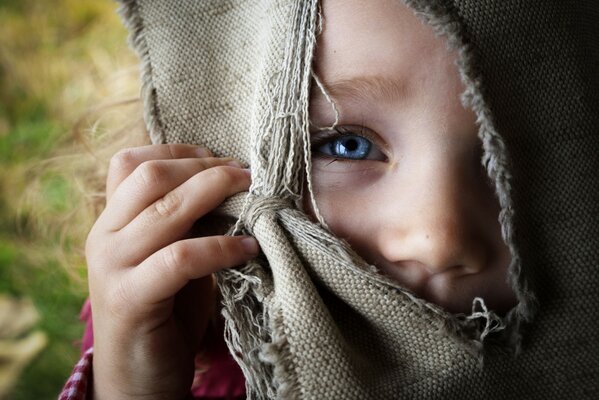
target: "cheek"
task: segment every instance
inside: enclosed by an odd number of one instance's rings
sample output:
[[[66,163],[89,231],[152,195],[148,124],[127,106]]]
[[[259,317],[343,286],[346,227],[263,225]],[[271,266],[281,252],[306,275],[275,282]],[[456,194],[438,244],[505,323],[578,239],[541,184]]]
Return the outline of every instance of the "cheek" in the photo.
[[[314,157],[312,168],[312,182],[316,201],[328,225],[346,224],[366,213],[364,208],[359,208],[360,204],[364,205],[372,200],[372,191],[373,183],[379,175],[375,163],[365,162],[358,162],[336,161],[329,158],[320,158]]]
[[[357,193],[370,186],[379,179],[385,172],[385,168],[381,166],[381,162],[377,161],[364,160],[358,161],[342,161],[329,157],[324,157],[312,156],[312,180],[315,190],[318,189],[321,195],[336,191],[343,191],[350,194]]]
[[[313,175],[313,185],[316,202],[322,216],[333,233],[337,236],[345,240],[363,257],[368,260],[377,224],[376,205],[377,187],[375,177],[379,175],[375,168],[371,169],[361,167],[361,173],[333,172],[330,167],[325,171],[319,170],[318,161],[314,164]],[[310,202],[304,199],[304,205]],[[346,171],[346,164],[343,171]]]

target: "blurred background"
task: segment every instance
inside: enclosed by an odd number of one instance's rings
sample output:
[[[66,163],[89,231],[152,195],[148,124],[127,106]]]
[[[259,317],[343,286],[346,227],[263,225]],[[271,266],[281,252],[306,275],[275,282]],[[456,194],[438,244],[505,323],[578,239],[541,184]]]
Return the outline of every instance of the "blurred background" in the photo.
[[[0,0],[0,399],[55,399],[79,357],[79,342],[84,328],[77,318],[87,292],[85,262],[82,251],[86,235],[103,203],[103,181],[109,157],[122,143],[114,137],[127,138],[129,127],[139,123],[137,60],[126,44],[126,32],[115,10],[118,6],[110,0]]]

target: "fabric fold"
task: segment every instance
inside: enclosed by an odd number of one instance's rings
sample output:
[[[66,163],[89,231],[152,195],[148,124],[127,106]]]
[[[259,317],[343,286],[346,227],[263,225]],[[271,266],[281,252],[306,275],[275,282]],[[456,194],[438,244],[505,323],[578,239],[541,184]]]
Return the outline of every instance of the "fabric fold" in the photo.
[[[238,219],[230,234],[248,233],[256,236],[264,253],[246,265],[218,273],[228,347],[245,374],[248,398],[322,399],[327,398],[362,399],[423,399],[590,398],[599,391],[595,378],[599,371],[596,307],[599,189],[596,155],[599,151],[599,80],[596,73],[599,43],[584,38],[599,37],[599,6],[592,0],[572,4],[561,1],[536,2],[477,0],[406,0],[401,2],[459,52],[458,67],[466,89],[461,101],[476,113],[484,153],[482,160],[499,200],[502,235],[511,252],[510,281],[520,303],[501,319],[476,298],[471,315],[451,315],[377,273],[376,268],[364,262],[343,240],[332,235],[320,217],[311,189],[308,103],[313,76],[312,57],[322,21],[317,0],[197,1],[122,0],[121,12],[131,32],[131,42],[141,59],[146,122],[154,143],[185,142],[209,146],[216,155],[235,156],[251,166],[253,183],[248,194],[232,197],[218,211]],[[316,213],[312,220],[300,208],[306,198]]]

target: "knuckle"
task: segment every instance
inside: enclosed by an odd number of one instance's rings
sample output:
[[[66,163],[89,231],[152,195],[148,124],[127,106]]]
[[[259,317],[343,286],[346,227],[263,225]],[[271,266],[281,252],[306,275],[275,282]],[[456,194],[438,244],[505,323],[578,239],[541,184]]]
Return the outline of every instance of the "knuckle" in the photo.
[[[154,208],[155,214],[161,217],[168,217],[174,215],[181,208],[183,203],[183,199],[181,195],[176,191],[171,191],[161,198],[154,203]]]
[[[197,158],[197,162],[200,168],[200,171],[203,171],[209,169],[215,165],[216,163],[216,159],[214,158]]]
[[[115,237],[111,236],[101,235],[97,233],[90,233],[87,238],[85,244],[85,257],[89,278],[97,279],[105,282],[109,277],[107,273],[111,266],[122,265],[124,261],[118,256],[116,255],[120,253]]]
[[[169,174],[168,170],[161,161],[152,160],[150,161],[146,161],[141,164],[136,168],[135,172],[136,180],[139,184],[144,185],[157,185],[164,181],[168,178]]]
[[[184,269],[192,262],[193,256],[192,251],[190,247],[181,242],[175,242],[169,246],[164,249],[163,256],[163,262],[166,268],[170,271],[175,271]]]
[[[134,148],[126,148],[119,151],[115,154],[112,157],[109,164],[109,171],[133,171],[137,165],[137,159]]]
[[[234,173],[234,168],[223,166],[215,166],[217,167],[210,168],[206,170],[208,177],[216,182],[221,183],[228,186],[234,183],[236,179],[236,175]]]

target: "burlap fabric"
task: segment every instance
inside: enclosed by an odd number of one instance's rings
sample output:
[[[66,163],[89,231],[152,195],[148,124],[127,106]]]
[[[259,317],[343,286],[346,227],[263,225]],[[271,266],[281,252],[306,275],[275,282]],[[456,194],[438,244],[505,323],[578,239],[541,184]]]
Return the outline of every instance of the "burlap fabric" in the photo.
[[[227,343],[246,375],[248,395],[255,398],[543,399],[599,399],[599,321],[597,317],[599,273],[599,2],[595,0],[566,1],[562,0],[403,0],[419,17],[460,52],[459,68],[467,90],[462,99],[479,117],[485,165],[496,186],[501,208],[502,234],[512,253],[510,279],[521,303],[501,320],[478,302],[470,316],[451,316],[373,272],[346,244],[329,233],[326,227],[309,221],[297,207],[310,167],[307,108],[310,88],[312,54],[320,23],[317,0],[121,0],[121,11],[131,32],[131,42],[141,59],[146,120],[153,142],[186,142],[206,145],[220,155],[236,156],[252,165],[253,181],[249,196],[233,199],[223,208],[240,217],[235,230],[252,233],[259,240],[265,256],[219,276],[227,325]]]

